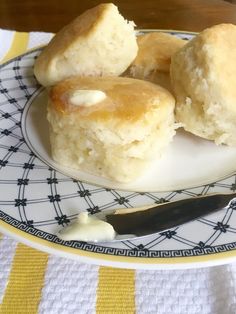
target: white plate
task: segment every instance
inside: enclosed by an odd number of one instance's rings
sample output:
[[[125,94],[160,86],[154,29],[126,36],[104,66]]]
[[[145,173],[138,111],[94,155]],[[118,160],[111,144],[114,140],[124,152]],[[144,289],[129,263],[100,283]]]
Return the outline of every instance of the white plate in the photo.
[[[60,168],[51,160],[47,138],[47,127],[45,116],[44,93],[33,76],[33,66],[35,58],[39,53],[40,48],[12,60],[0,67],[0,230],[33,247],[52,253],[102,265],[136,268],[183,268],[221,264],[236,259],[236,210],[232,208],[159,234],[130,241],[96,244],[75,241],[65,242],[55,237],[56,232],[74,218],[82,210],[87,210],[92,213],[109,208],[140,206],[156,202],[169,201],[215,192],[231,192],[236,190],[236,180],[234,162],[236,155],[235,149],[222,146],[218,147],[212,143],[183,132],[178,133],[165,155],[137,182],[127,185],[118,185],[113,182],[83,173]],[[191,38],[194,34],[171,31],[175,36]]]
[[[236,158],[236,147],[229,147],[224,145],[218,146],[214,143],[195,136],[187,132],[182,129],[178,129],[176,135],[161,159],[155,160],[144,174],[137,180],[128,184],[119,183],[81,171],[63,167],[58,164],[51,158],[49,138],[48,123],[46,117],[47,97],[47,92],[44,88],[37,90],[25,107],[22,119],[22,129],[24,137],[31,150],[47,164],[53,168],[77,180],[104,187],[121,190],[143,192],[154,192],[178,190],[207,184],[228,176],[234,172],[236,168],[235,162]]]

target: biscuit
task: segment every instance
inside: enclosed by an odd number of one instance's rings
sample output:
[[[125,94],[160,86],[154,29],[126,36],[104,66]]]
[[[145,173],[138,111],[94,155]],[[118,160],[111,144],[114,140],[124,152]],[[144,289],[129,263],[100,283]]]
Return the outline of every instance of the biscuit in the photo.
[[[171,68],[171,74],[172,84],[177,101],[176,106],[176,119],[181,122],[186,130],[198,136],[215,141],[216,144],[226,144],[232,146],[236,146],[236,90],[235,86],[236,70],[236,26],[231,24],[220,24],[207,29],[203,31],[182,48],[172,57]]]
[[[64,166],[85,171],[121,182],[129,182],[139,177],[151,161],[159,158],[172,139],[175,133],[174,112],[175,101],[172,95],[166,90],[150,82],[120,77],[74,77],[59,83],[50,89],[48,108],[48,118],[50,126],[50,138],[52,149],[52,156],[55,161]]]
[[[127,76],[135,78],[147,80],[160,85],[165,88],[171,90],[169,71],[171,60],[171,56],[184,45],[185,45],[186,41],[166,33],[158,32],[154,32],[141,35],[137,36],[137,41],[139,50],[137,55],[135,59],[132,63],[127,72]]]
[[[117,76],[124,72],[136,56],[138,50],[134,28],[134,23],[126,21],[119,13],[117,7],[110,3],[105,3],[88,10],[58,32],[48,45],[44,49],[35,62],[34,73],[37,79],[42,85],[47,86],[53,85],[58,82],[71,76]]]

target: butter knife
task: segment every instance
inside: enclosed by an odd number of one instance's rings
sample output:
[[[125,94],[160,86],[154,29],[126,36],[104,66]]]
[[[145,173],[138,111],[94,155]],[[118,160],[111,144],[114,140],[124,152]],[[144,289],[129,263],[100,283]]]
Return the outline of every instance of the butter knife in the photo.
[[[131,234],[138,237],[141,236],[149,235],[163,231],[183,224],[213,213],[231,206],[236,208],[236,193],[232,193],[230,194],[212,194],[201,196],[170,202],[162,203],[146,209],[133,209],[138,210],[130,213],[122,213],[122,210],[106,215],[106,221],[111,224],[118,235]]]

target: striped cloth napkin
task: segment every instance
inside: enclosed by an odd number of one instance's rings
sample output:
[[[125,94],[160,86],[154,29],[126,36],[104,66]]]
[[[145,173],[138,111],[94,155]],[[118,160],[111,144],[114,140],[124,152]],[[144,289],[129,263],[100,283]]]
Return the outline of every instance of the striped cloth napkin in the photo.
[[[236,314],[236,264],[208,268],[185,270],[162,270],[157,271],[118,269],[85,264],[41,252],[26,246],[6,236],[0,235],[0,313],[26,313],[65,314],[118,313],[189,314]],[[32,33],[22,33],[0,29],[0,60],[3,62],[32,48],[48,42],[53,34],[36,32]]]

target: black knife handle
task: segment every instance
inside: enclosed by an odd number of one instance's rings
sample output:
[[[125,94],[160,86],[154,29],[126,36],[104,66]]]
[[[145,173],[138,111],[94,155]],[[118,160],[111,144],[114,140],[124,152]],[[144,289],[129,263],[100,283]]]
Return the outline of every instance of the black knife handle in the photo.
[[[108,224],[109,222],[118,234],[134,234],[138,236],[146,235],[162,231],[182,224],[212,213],[224,208],[236,197],[236,193],[232,193],[230,194],[215,194],[202,196],[181,200],[159,204],[146,210],[123,214],[114,214],[106,216]]]

